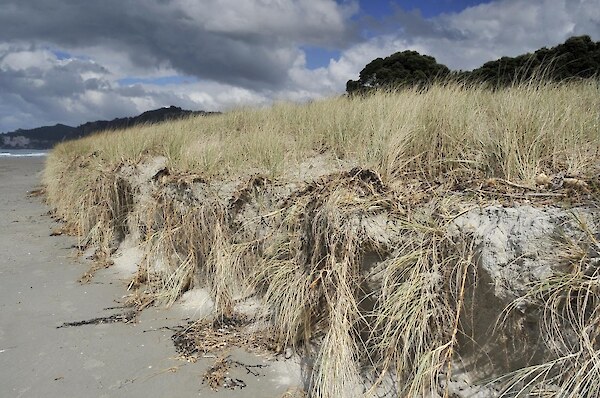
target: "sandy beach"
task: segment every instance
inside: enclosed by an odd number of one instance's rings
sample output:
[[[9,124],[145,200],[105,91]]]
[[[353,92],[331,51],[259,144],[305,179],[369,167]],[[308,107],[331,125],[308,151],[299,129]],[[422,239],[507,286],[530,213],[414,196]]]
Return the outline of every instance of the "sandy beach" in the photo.
[[[119,301],[126,293],[126,283],[118,269],[109,268],[98,273],[91,283],[82,285],[76,281],[89,266],[88,260],[77,258],[74,246],[76,238],[67,236],[49,236],[58,226],[48,215],[49,209],[39,197],[28,197],[26,193],[39,186],[45,158],[0,158],[0,397],[187,397],[191,396],[246,397],[279,397],[293,384],[285,363],[266,360],[246,353],[237,354],[240,361],[251,365],[266,364],[258,376],[249,376],[244,368],[233,368],[230,376],[242,378],[247,386],[243,389],[214,392],[202,382],[202,375],[214,361],[208,359],[190,363],[177,359],[171,339],[172,331],[160,328],[186,324],[186,319],[194,316],[193,306],[176,305],[170,309],[153,308],[143,311],[135,323],[120,323],[59,327],[64,324],[117,314],[123,309],[107,309],[119,305]]]

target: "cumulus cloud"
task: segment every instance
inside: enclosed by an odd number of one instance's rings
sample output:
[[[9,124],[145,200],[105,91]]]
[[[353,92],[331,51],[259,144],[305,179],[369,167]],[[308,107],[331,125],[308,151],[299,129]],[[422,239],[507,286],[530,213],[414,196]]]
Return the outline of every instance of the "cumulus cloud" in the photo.
[[[197,76],[201,78],[253,88],[268,86],[275,87],[283,82],[300,51],[300,44],[337,45],[349,40],[351,33],[347,26],[348,17],[357,10],[355,1],[338,3],[332,0],[211,0],[199,2],[195,0],[171,0],[159,1],[135,0],[124,2],[120,0],[89,1],[57,0],[50,2],[46,0],[4,0],[0,17],[0,37],[7,41],[48,42],[66,49],[84,49],[92,46],[111,49],[114,57],[125,58],[135,66],[145,68],[169,66],[185,74]]]
[[[131,116],[147,110],[170,105],[176,105],[187,109],[224,110],[237,105],[256,104],[266,104],[277,95],[271,90],[256,91],[233,85],[210,81],[161,85],[146,83],[120,85],[117,76],[106,67],[88,59],[61,59],[48,49],[31,47],[7,46],[0,46],[0,122],[0,130],[11,131],[18,128],[30,128],[58,123],[77,125],[86,121]]]
[[[195,109],[223,109],[233,105],[253,101],[262,103],[275,96],[288,85],[289,72],[304,56],[301,46],[306,45],[334,47],[346,46],[355,38],[349,19],[358,9],[357,1],[311,0],[172,0],[152,1],[146,0],[87,2],[68,0],[28,0],[4,0],[0,17],[0,91],[0,131],[58,122],[76,123],[90,119],[108,118],[141,112],[150,108],[174,104]],[[124,77],[157,77],[167,75],[185,75],[197,77],[199,83],[162,86],[139,84],[133,87],[123,87],[117,82]],[[58,60],[52,48],[72,56]]]
[[[471,69],[504,55],[512,56],[544,46],[553,46],[573,35],[587,34],[600,41],[600,0],[496,0],[455,13],[425,19],[418,11],[407,11],[397,6],[391,15],[381,19],[357,18],[360,14],[358,0],[131,0],[78,1],[74,0],[4,0],[0,14],[0,131],[57,123],[79,124],[86,121],[131,115],[162,106],[177,105],[190,109],[225,110],[235,105],[266,104],[279,99],[300,101],[343,93],[347,79],[357,79],[360,70],[372,59],[408,49],[435,56],[437,60],[453,69]],[[318,69],[307,68],[305,48],[311,46],[340,50],[340,56]],[[152,84],[153,78],[166,76],[191,76],[191,82],[175,81],[171,84]],[[132,76],[137,84],[125,84]]]
[[[57,58],[55,54],[47,49],[10,47],[0,48],[0,117],[0,126],[6,131],[18,128],[30,128],[45,124],[62,123],[78,124],[87,120],[131,115],[139,112],[140,107],[148,109],[167,103],[178,103],[190,106],[195,104],[184,96],[166,92],[152,92],[140,87],[120,87],[114,83],[111,73],[104,67],[91,60],[70,59],[62,60]]]
[[[398,8],[395,13],[377,24],[367,20],[367,25],[375,36],[347,48],[337,60],[331,60],[326,69],[313,71],[293,70],[292,76],[299,84],[314,85],[320,80],[324,86],[343,91],[347,80],[357,78],[360,70],[373,59],[408,49],[435,56],[437,60],[453,69],[471,70],[488,61],[505,56],[513,56],[532,51],[544,46],[550,47],[565,41],[570,36],[588,34],[595,40],[600,40],[600,0],[499,0],[468,8],[458,13],[445,14],[429,19],[423,18],[418,11],[406,11]]]
[[[449,66],[470,69],[480,66],[483,62],[506,55],[512,56],[537,49],[544,46],[553,46],[562,42],[572,35],[590,34],[600,40],[600,18],[597,10],[600,9],[600,0],[540,0],[535,2],[516,0],[504,0],[469,8],[456,15],[446,15],[439,18],[439,23],[461,32],[463,38],[455,42],[443,41],[439,43],[428,41],[423,43],[440,55],[440,59],[447,62]]]

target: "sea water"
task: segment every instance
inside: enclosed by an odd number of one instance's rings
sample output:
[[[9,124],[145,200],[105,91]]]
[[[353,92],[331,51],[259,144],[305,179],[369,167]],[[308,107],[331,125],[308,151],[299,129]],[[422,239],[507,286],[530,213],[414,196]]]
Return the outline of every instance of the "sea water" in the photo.
[[[34,157],[45,156],[48,154],[48,150],[23,149],[0,149],[0,158],[3,157]]]

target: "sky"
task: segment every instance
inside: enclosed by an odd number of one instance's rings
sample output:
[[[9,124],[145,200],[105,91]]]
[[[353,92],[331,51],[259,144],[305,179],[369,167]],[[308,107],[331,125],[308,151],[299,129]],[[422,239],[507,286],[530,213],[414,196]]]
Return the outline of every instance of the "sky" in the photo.
[[[372,0],[112,0],[92,1],[70,0],[0,0],[0,132],[59,123],[77,125],[88,121],[136,115],[147,110],[173,105],[192,110],[225,111],[240,106],[266,106],[278,101],[305,101],[342,94],[349,79],[357,79],[360,71],[371,60],[409,49],[432,56],[452,69],[470,70],[501,56],[513,56],[562,43],[570,36],[588,34],[596,41],[600,40],[600,0]]]

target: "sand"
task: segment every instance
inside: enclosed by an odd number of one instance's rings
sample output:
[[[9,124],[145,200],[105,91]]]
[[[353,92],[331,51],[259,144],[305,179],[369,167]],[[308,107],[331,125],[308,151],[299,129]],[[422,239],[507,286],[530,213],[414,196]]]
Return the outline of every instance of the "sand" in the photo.
[[[202,375],[213,362],[210,358],[192,364],[178,359],[170,338],[173,332],[160,327],[186,324],[186,319],[199,314],[189,300],[170,309],[152,308],[145,310],[133,324],[117,323],[56,328],[67,322],[75,322],[116,314],[123,310],[105,308],[118,306],[119,301],[127,292],[122,268],[102,270],[89,284],[81,285],[76,281],[90,264],[86,260],[76,256],[74,237],[49,235],[58,226],[48,215],[49,208],[38,197],[28,198],[26,193],[39,185],[44,158],[0,158],[0,397],[191,397],[278,397],[299,382],[293,364],[280,361],[271,361],[239,351],[234,352],[235,359],[248,365],[267,364],[258,377],[247,375],[245,369],[233,369],[231,375],[244,381],[248,387],[234,391],[224,390],[215,393],[202,383]]]

